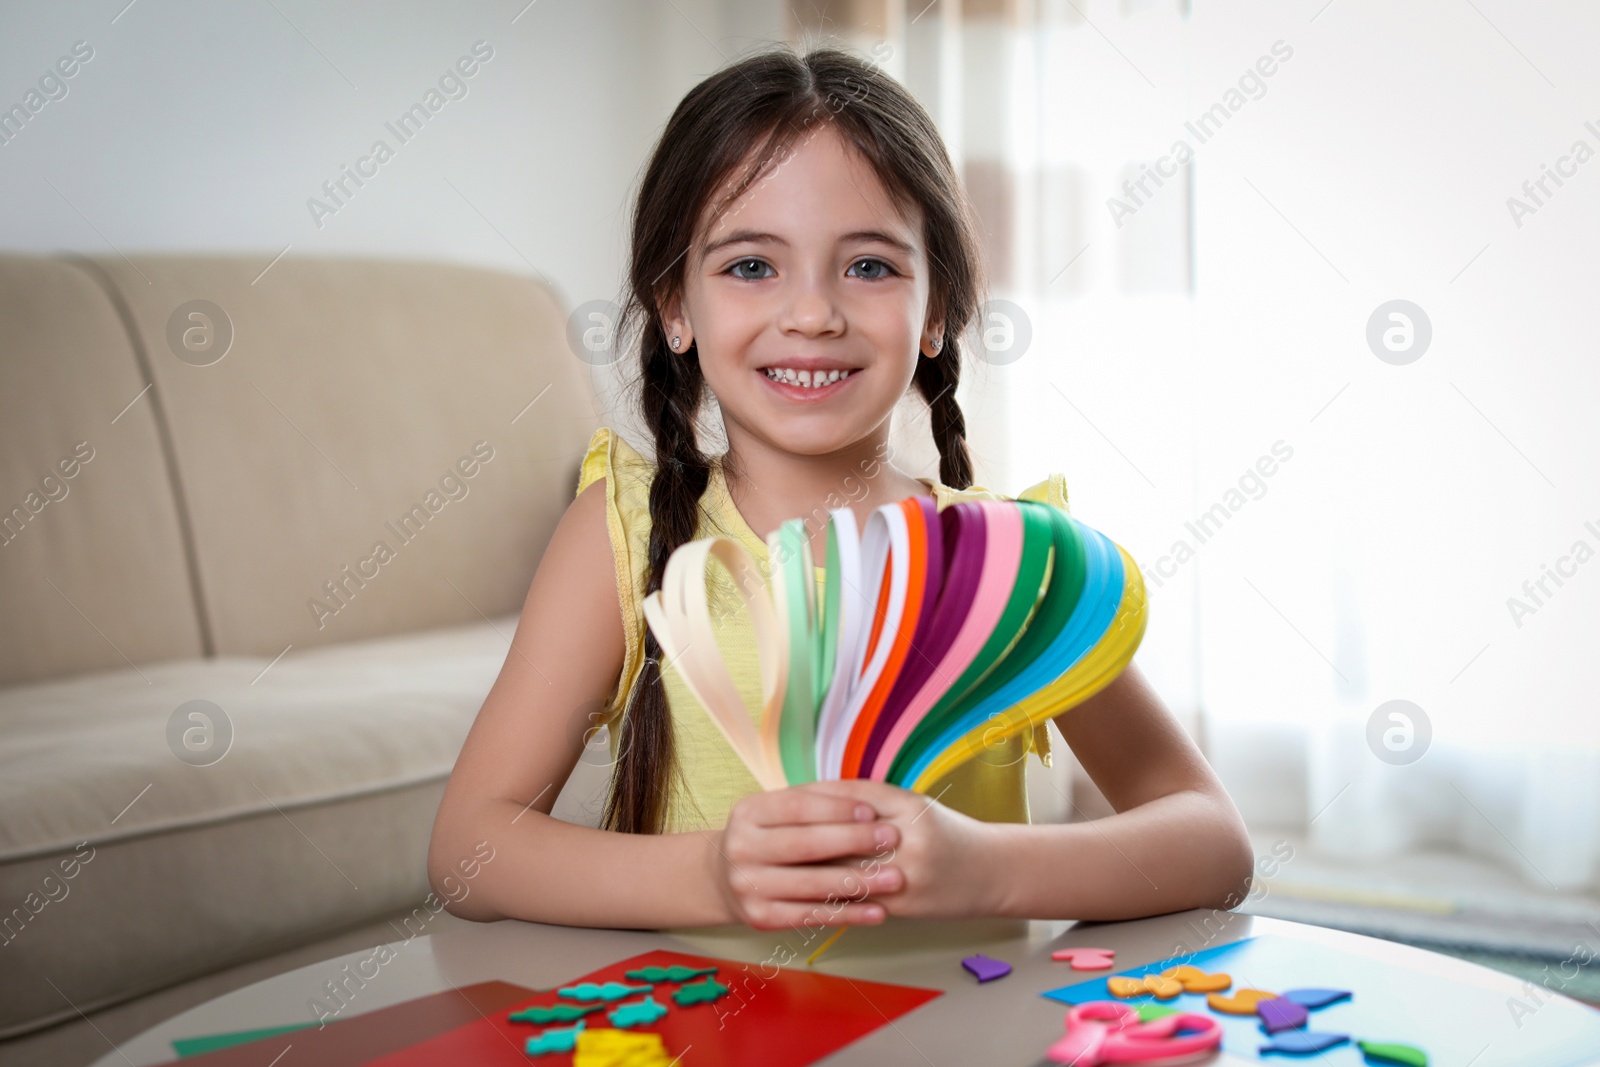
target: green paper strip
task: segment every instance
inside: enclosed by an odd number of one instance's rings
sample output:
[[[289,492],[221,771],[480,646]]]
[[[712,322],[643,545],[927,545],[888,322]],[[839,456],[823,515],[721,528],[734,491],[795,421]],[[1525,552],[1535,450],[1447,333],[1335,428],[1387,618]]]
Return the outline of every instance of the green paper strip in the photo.
[[[187,1058],[260,1040],[283,1034],[296,1032],[322,1025],[316,1021],[268,1028],[176,1039],[171,1042],[175,1052],[180,1058]]]
[[[794,519],[782,523],[775,537],[781,559],[781,569],[771,568],[780,617],[787,625],[790,663],[778,734],[780,759],[789,785],[816,781],[815,752],[816,715],[819,701],[815,683],[818,674],[814,566],[803,521]]]

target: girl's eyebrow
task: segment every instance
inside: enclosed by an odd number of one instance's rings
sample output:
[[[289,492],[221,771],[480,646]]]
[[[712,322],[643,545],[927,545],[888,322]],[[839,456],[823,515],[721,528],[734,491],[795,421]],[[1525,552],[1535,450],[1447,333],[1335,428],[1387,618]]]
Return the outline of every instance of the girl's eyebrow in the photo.
[[[772,233],[745,229],[735,231],[707,245],[702,254],[701,259],[709,258],[715,251],[729,245],[741,243],[768,243],[788,248],[789,242],[780,236]],[[870,241],[885,244],[909,257],[915,255],[915,249],[908,243],[884,231],[878,230],[858,230],[842,235],[839,240],[840,244],[859,241]]]

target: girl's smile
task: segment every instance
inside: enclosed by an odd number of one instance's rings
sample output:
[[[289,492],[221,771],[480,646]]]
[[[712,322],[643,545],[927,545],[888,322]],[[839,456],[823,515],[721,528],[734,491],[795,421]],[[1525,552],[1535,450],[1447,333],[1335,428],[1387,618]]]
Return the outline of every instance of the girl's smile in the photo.
[[[821,366],[806,367],[804,362],[796,360],[784,366],[763,368],[758,371],[767,382],[775,394],[791,402],[804,403],[817,403],[836,396],[864,372],[860,369],[826,369]]]

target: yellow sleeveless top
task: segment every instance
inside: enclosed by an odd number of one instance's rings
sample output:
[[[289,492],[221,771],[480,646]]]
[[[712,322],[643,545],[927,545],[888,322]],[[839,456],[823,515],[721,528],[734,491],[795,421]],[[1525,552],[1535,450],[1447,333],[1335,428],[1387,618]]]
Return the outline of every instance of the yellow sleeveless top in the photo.
[[[594,432],[581,465],[578,493],[600,478],[606,481],[606,512],[626,642],[624,663],[615,689],[599,715],[608,727],[612,760],[618,756],[622,716],[644,660],[645,621],[641,604],[648,570],[649,488],[655,472],[653,464],[607,426]],[[662,676],[672,723],[678,778],[669,790],[665,833],[722,828],[735,801],[761,789],[677,671],[670,663]],[[1040,724],[952,770],[927,791],[945,805],[985,822],[1030,822],[1025,786],[1026,755],[1033,750],[1047,767],[1051,764],[1047,724]],[[747,708],[759,709],[761,697],[759,666],[750,624],[731,578],[722,567],[708,567],[710,602],[719,648]],[[733,503],[719,464],[713,461],[710,481],[702,499],[696,539],[718,536],[731,538],[747,548],[764,576],[769,574],[765,541],[750,528]],[[1058,472],[1016,496],[1067,509],[1065,478]],[[928,486],[940,511],[954,501],[1007,498],[978,486],[959,491],[927,479],[918,479]],[[817,567],[819,603],[824,571]]]

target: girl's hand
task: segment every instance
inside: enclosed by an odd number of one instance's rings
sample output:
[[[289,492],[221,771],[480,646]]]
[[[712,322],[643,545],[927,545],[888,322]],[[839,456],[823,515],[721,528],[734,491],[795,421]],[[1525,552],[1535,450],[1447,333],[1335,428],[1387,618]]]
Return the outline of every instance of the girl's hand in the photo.
[[[883,905],[863,901],[871,893],[899,888],[899,875],[874,867],[898,844],[900,833],[895,824],[879,820],[872,804],[825,789],[823,782],[746,795],[734,804],[716,847],[714,880],[733,919],[759,929],[798,928],[802,925],[879,924],[886,918]]]
[[[814,783],[812,789],[829,792],[842,800],[869,803],[880,818],[899,830],[900,842],[890,853],[876,856],[867,873],[878,873],[866,903],[881,903],[889,914],[902,917],[943,918],[993,917],[1002,913],[1004,865],[995,861],[996,837],[993,827],[944,805],[930,797],[877,780],[847,779]]]

